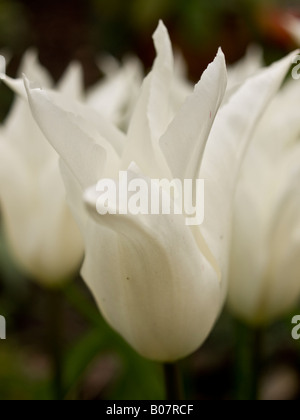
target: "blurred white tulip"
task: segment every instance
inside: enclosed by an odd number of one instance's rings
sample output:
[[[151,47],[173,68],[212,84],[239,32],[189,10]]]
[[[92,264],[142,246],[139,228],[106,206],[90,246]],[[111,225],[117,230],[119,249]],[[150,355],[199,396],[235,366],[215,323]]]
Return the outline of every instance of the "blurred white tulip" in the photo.
[[[78,229],[73,220],[65,203],[64,188],[58,168],[58,155],[45,139],[30,112],[23,81],[11,79],[5,75],[5,60],[3,56],[0,71],[3,81],[24,99],[17,99],[10,113],[0,131],[1,142],[0,146],[1,152],[0,162],[5,161],[1,166],[1,184],[12,184],[11,164],[8,155],[14,160],[21,159],[30,177],[27,188],[22,194],[27,194],[28,212],[25,212],[21,193],[17,191],[13,193],[13,201],[2,186],[0,196],[6,234],[13,254],[26,272],[43,284],[52,285],[59,284],[78,268],[83,257],[83,242],[78,236]],[[127,128],[142,80],[141,66],[137,59],[132,59],[108,74],[104,80],[84,93],[81,69],[77,64],[72,64],[55,89],[65,95],[87,103],[98,112],[109,119],[118,126]],[[25,55],[20,71],[47,89],[53,88],[53,83],[47,72],[38,62],[35,51],[28,51]],[[17,182],[22,189],[26,187],[20,183],[25,181],[25,174]],[[55,211],[51,208],[54,204],[58,206]],[[50,191],[40,191],[47,187]],[[48,198],[50,193],[56,197]],[[21,165],[17,161],[13,165]],[[27,192],[30,184],[31,191]]]
[[[250,77],[255,75],[263,66],[263,51],[260,46],[256,45],[250,45],[247,50],[246,55],[240,60],[236,63],[228,67],[228,81],[227,90],[224,102],[226,102],[231,95],[238,90],[241,85]]]
[[[250,79],[231,97],[226,105],[219,110],[226,89],[227,75],[224,56],[221,50],[206,71],[190,96],[181,104],[172,102],[176,88],[172,48],[166,29],[161,22],[154,36],[157,55],[152,71],[145,79],[126,135],[101,117],[91,108],[53,92],[47,92],[26,81],[27,92],[33,115],[47,138],[61,156],[61,166],[70,204],[85,239],[85,259],[82,275],[92,292],[105,318],[139,353],[148,358],[161,361],[174,361],[184,357],[196,350],[208,336],[222,308],[227,290],[227,279],[232,223],[233,198],[240,165],[254,127],[271,99],[279,89],[293,58],[288,57]],[[141,178],[150,185],[151,178],[206,179],[206,214],[203,226],[190,227],[185,225],[185,215],[99,215],[96,210],[97,194],[95,185],[103,178],[118,179],[119,170],[127,171],[129,179]]]
[[[127,132],[129,122],[136,102],[143,78],[142,66],[138,59],[133,57],[128,59],[120,66],[117,61],[105,59],[101,59],[99,66],[105,72],[105,78],[95,85],[90,88],[87,94],[86,102],[94,109],[103,116],[107,118],[117,126]]]
[[[111,57],[102,57],[99,61],[99,67],[106,76],[99,83],[89,89],[86,98],[86,103],[104,117],[108,119],[124,132],[128,131],[131,118],[137,102],[143,81],[143,73],[142,64],[137,57],[133,56],[126,59],[122,66],[116,60]],[[175,59],[175,71],[173,87],[171,94],[174,106],[180,106],[184,101],[193,91],[193,87],[188,81],[186,77],[186,72],[184,59],[178,53]]]
[[[255,325],[266,325],[293,309],[300,297],[300,122],[299,109],[300,83],[291,79],[277,95],[256,129],[243,165],[235,202],[234,228],[230,274],[229,305],[234,313],[248,323]]]
[[[81,235],[67,205],[64,186],[60,175],[58,155],[46,140],[32,117],[27,99],[17,98],[5,122],[0,128],[0,203],[1,217],[8,243],[15,259],[27,274],[44,286],[54,287],[59,285],[78,270],[83,257],[83,243]],[[47,73],[38,63],[34,52],[29,51],[24,59],[21,71],[28,74],[43,86],[49,87],[53,84]],[[62,92],[78,96],[81,89],[78,68],[71,66],[60,86]],[[25,94],[24,86],[17,82],[11,81],[2,75],[8,84],[12,84]]]

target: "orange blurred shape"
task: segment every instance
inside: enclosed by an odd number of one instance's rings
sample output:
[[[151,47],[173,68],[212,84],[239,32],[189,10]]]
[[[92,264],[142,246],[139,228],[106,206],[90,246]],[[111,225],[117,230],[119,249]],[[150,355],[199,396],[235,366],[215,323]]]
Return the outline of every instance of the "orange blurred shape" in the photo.
[[[264,7],[259,10],[257,17],[257,21],[260,29],[263,35],[267,40],[272,42],[276,44],[280,47],[286,48],[288,49],[294,46],[295,42],[291,35],[288,31],[286,27],[287,20],[292,16],[295,17],[300,18],[300,9],[285,9],[266,7]]]

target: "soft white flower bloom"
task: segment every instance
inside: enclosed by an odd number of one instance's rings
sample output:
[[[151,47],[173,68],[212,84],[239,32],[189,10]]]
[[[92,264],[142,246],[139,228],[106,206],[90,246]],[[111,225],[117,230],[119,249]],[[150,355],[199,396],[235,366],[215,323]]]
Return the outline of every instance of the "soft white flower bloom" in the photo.
[[[252,324],[266,324],[283,315],[287,311],[292,310],[300,296],[300,129],[299,106],[300,84],[294,81],[289,81],[276,97],[256,130],[243,165],[235,202],[235,212],[229,294],[229,304],[235,314]]]
[[[117,61],[112,59],[101,60],[99,66],[105,72],[105,78],[98,83],[90,88],[86,97],[86,103],[96,110],[100,114],[108,119],[123,130],[127,131],[129,122],[136,102],[143,78],[141,64],[137,58],[131,58],[126,60],[124,65],[120,66]]]
[[[0,129],[0,143],[1,157],[0,182],[1,186],[0,199],[7,239],[15,257],[24,269],[41,283],[53,286],[66,279],[78,268],[83,257],[83,245],[66,202],[64,188],[58,165],[58,155],[45,139],[33,118],[29,109],[23,81],[11,79],[5,75],[5,61],[3,57],[0,71],[3,81],[26,100],[17,99],[4,125]],[[142,82],[140,63],[136,60],[129,60],[124,66],[113,72],[97,85],[91,88],[88,93],[84,95],[81,68],[75,64],[71,65],[55,90],[80,101],[85,102],[119,126],[127,126],[132,113],[132,109]],[[25,73],[43,87],[50,89],[53,84],[47,72],[38,62],[35,51],[28,51],[25,55],[20,74]],[[19,172],[12,171],[13,166],[19,166]],[[9,192],[14,184],[14,191]],[[12,183],[15,176],[15,184]],[[22,169],[24,174],[20,175]]]
[[[99,62],[99,66],[105,75],[105,78],[95,85],[90,88],[86,96],[85,102],[101,115],[112,122],[123,131],[127,132],[129,127],[130,121],[142,86],[143,78],[142,64],[137,57],[127,58],[122,66],[115,60],[111,57],[102,58]],[[175,64],[173,88],[171,93],[172,97],[171,101],[175,106],[179,107],[192,92],[194,87],[188,81],[186,77],[186,72],[184,59],[178,54],[175,58]]]
[[[281,84],[290,64],[291,56],[249,80],[234,94],[223,108],[219,109],[225,93],[227,77],[224,55],[221,50],[183,105],[173,102],[174,70],[172,49],[166,29],[161,23],[154,37],[157,55],[152,72],[145,79],[126,135],[96,115],[92,109],[53,93],[43,91],[26,81],[29,99],[33,114],[45,135],[61,156],[61,166],[71,207],[77,219],[84,237],[86,254],[82,274],[107,321],[143,356],[160,361],[173,361],[194,352],[208,336],[221,310],[227,290],[227,276],[232,223],[232,209],[235,186],[242,158],[253,129],[265,108]],[[97,192],[95,186],[100,179],[107,178],[117,179],[120,170],[128,171],[128,178],[143,178],[149,185],[151,178],[206,179],[206,212],[204,224],[200,227],[188,227],[185,223],[185,215],[99,215],[96,210]]]
[[[40,283],[47,286],[55,286],[68,279],[80,266],[83,256],[83,244],[81,235],[67,205],[64,186],[60,175],[58,155],[46,140],[32,117],[27,100],[17,98],[10,113],[5,122],[0,128],[0,205],[2,220],[6,236],[12,252],[17,261],[26,272]],[[50,87],[52,83],[46,71],[40,67],[33,52],[28,52],[25,57],[22,70],[43,85]],[[71,67],[59,89],[66,94],[72,92],[72,96],[79,93],[78,69]],[[3,76],[9,84],[18,85],[18,82],[10,81]],[[20,91],[26,96],[24,88],[19,82]]]
[[[248,47],[248,48],[245,56],[240,60],[232,65],[228,67],[228,82],[227,89],[226,98],[230,97],[245,81],[248,78],[256,74],[263,66],[263,51],[260,46],[256,45],[252,45]]]

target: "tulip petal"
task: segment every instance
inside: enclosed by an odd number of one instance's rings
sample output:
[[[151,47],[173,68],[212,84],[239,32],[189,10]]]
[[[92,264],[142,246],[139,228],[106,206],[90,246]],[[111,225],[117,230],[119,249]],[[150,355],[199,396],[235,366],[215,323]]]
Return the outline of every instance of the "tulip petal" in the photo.
[[[174,69],[174,64],[172,48],[168,33],[162,22],[160,23],[154,37],[154,39],[157,55],[152,72],[148,76],[143,83],[142,90],[135,109],[130,125],[128,133],[128,141],[124,153],[122,161],[122,169],[126,170],[133,160],[136,162],[148,176],[163,178],[170,174],[158,144],[159,139],[166,129],[172,117],[170,107],[170,98]]]
[[[200,173],[200,178],[206,180],[206,204],[205,219],[201,230],[208,245],[221,267],[222,273],[226,273],[228,269],[228,253],[232,227],[231,223],[232,217],[232,201],[235,191],[241,163],[247,147],[257,123],[274,95],[281,85],[292,61],[294,53],[246,81],[243,85],[230,99],[227,105],[220,109],[211,132],[204,155],[203,163]]]
[[[73,216],[77,223],[77,225],[81,231],[83,237],[84,234],[84,229],[88,220],[88,213],[85,204],[83,200],[83,191],[82,187],[79,182],[78,182],[69,168],[62,159],[59,162],[60,168],[60,172],[65,186],[67,203],[72,211]]]
[[[261,316],[261,304],[259,296],[261,296],[264,285],[262,280],[265,276],[269,258],[269,224],[271,204],[269,198],[269,187],[270,189],[269,177],[266,178],[264,161],[262,159],[251,161],[256,164],[252,166],[259,178],[255,175],[252,180],[244,179],[242,172],[241,181],[243,186],[239,185],[236,194],[233,228],[233,237],[231,245],[231,253],[229,287],[228,300],[231,310],[237,315],[248,322],[256,323]],[[247,162],[249,155],[247,152]],[[241,241],[237,238],[243,238]]]
[[[221,302],[221,291],[218,274],[203,255],[191,230],[185,223],[183,215],[148,215],[138,216],[117,214],[100,216],[96,211],[96,191],[94,187],[86,193],[86,201],[90,212],[93,216],[85,229],[86,257],[82,272],[83,277],[92,291],[103,314],[112,327],[118,331],[136,350],[144,356],[158,361],[174,361],[187,355],[196,350],[206,339],[219,313]],[[150,190],[150,179],[142,178],[147,182]],[[131,173],[132,179],[137,175]]]
[[[196,86],[193,94],[189,97],[180,111],[176,116],[163,136],[160,141],[160,145],[174,178],[185,179],[196,179],[199,171],[207,139],[215,118],[217,112],[221,104],[226,90],[227,78],[226,65],[224,55],[220,49],[215,60],[204,73],[200,81]]]
[[[0,74],[0,79],[13,91],[20,97],[27,100],[26,90],[22,78],[22,74],[25,73],[30,79],[35,81],[38,84],[46,88],[50,88],[53,83],[50,76],[46,70],[40,64],[38,60],[37,54],[35,50],[28,50],[24,55],[20,68],[19,73],[20,79],[13,79],[9,77],[3,73]]]
[[[3,137],[17,155],[22,156],[24,163],[26,163],[32,172],[42,167],[50,159],[57,159],[57,156],[55,152],[44,137],[38,126],[32,117],[27,101],[17,97],[11,111],[0,131]],[[0,156],[0,163],[2,159]]]
[[[300,195],[299,183],[300,175],[300,147],[290,149],[287,157],[282,154],[280,161],[273,162],[273,171],[269,171],[262,180],[265,185],[264,190],[257,186],[259,193],[250,198],[246,185],[240,186],[238,198],[243,193],[248,196],[248,203],[251,209],[251,216],[246,208],[242,216],[241,211],[241,205],[239,200],[235,218],[237,224],[234,236],[231,273],[232,274],[229,297],[229,303],[233,311],[248,322],[261,325],[267,324],[271,321],[282,316],[292,307],[296,305],[300,292],[300,286],[298,278],[300,243],[300,222],[299,217]],[[254,211],[255,217],[255,231],[252,225],[246,225]],[[243,231],[238,229],[244,224]],[[276,173],[273,172],[276,166]],[[237,239],[242,237],[242,241]]]
[[[295,148],[294,140],[299,136],[299,94],[294,81],[288,81],[276,96],[261,121],[256,128],[254,137],[248,150],[244,161],[236,195],[230,276],[229,303],[232,310],[240,317],[254,324],[267,323],[275,317],[284,313],[283,307],[287,308],[291,301],[292,293],[294,300],[298,296],[295,291],[294,275],[287,275],[290,268],[289,264],[280,265],[285,254],[291,250],[289,236],[292,225],[297,230],[297,219],[289,220],[290,225],[285,226],[286,237],[281,239],[281,256],[278,251],[277,257],[271,258],[270,252],[274,249],[274,244],[279,241],[275,238],[278,227],[289,201],[289,195],[293,196],[293,203],[297,195],[296,189],[290,193],[291,188],[295,188],[299,178],[298,170],[300,159],[299,152]],[[284,276],[286,284],[290,282],[290,287],[285,287],[285,293],[277,293],[282,283],[282,270],[287,271]],[[282,104],[285,104],[285,113],[282,112]],[[292,249],[296,250],[298,245],[295,243]],[[274,304],[276,298],[281,301]],[[285,299],[288,293],[290,298]]]
[[[271,320],[281,317],[298,304],[300,293],[299,270],[300,240],[300,222],[299,218],[300,198],[300,170],[299,165],[300,151],[298,147],[297,172],[292,171],[289,187],[284,196],[280,196],[278,202],[281,198],[281,205],[276,219],[277,223],[274,227],[271,239],[272,247],[272,252],[269,269],[271,278],[273,279],[271,288],[267,283],[268,292],[266,304],[264,308],[264,319]],[[282,290],[283,284],[284,279],[284,293]]]
[[[16,152],[9,142],[0,140],[0,197],[1,209],[6,237],[13,254],[17,261],[25,271],[43,285],[55,286],[66,280],[78,268],[80,260],[83,254],[83,248],[81,236],[65,204],[65,197],[64,187],[58,171],[58,157],[45,162],[39,177],[36,176],[36,172],[27,163],[22,154]]]
[[[123,66],[117,68],[117,70],[112,70],[107,74],[105,79],[101,81],[98,85],[92,87],[88,92],[86,101],[89,106],[96,110],[99,114],[108,119],[118,126],[121,126],[127,133],[128,127],[128,122],[138,97],[140,88],[142,84],[142,74],[141,63],[136,59],[133,58],[126,61]],[[107,68],[118,66],[115,62],[112,66],[108,65]]]
[[[32,242],[28,242],[28,238],[34,237],[35,233],[28,221],[24,224],[24,216],[26,217],[34,212],[34,205],[31,199],[33,192],[33,185],[31,176],[26,166],[20,156],[16,154],[9,144],[0,139],[0,193],[1,213],[3,220],[5,232],[10,246],[16,257],[26,268],[30,269],[31,246]]]
[[[174,70],[174,60],[172,47],[168,32],[161,20],[158,27],[158,28],[153,37],[157,53],[157,57],[154,64],[154,69],[151,76],[151,88],[148,105],[147,112],[152,139],[157,141],[164,132],[170,119],[170,80],[172,83]]]
[[[13,222],[22,220],[22,217],[18,217],[23,211],[26,213],[31,211],[32,207],[28,198],[32,190],[32,184],[30,175],[26,166],[20,155],[17,155],[12,147],[1,137],[0,140],[0,196],[1,206]],[[22,202],[22,207],[18,204]]]
[[[82,261],[84,253],[82,236],[76,223],[66,203],[65,192],[65,187],[59,171],[59,167],[58,159],[48,163],[40,177],[36,189],[40,202],[38,209],[39,220],[36,216],[38,236],[35,242],[37,247],[41,248],[40,259],[40,280],[49,281],[49,285],[67,280],[79,270]],[[36,252],[37,256],[40,253]]]
[[[10,78],[5,75],[0,75],[3,80],[18,96],[15,100],[12,108],[4,123],[0,129],[3,137],[3,141],[9,142],[10,147],[14,149],[14,153],[23,157],[23,162],[27,164],[30,171],[39,170],[49,159],[56,158],[56,154],[43,136],[39,128],[33,119],[28,104],[26,90],[22,79],[15,80]],[[51,86],[51,82],[50,77],[46,71],[42,68],[38,62],[37,57],[35,52],[30,50],[25,55],[21,67],[21,71],[29,72],[35,78],[38,83],[43,83],[47,86]]]
[[[37,83],[46,88],[51,88],[53,84],[53,80],[48,72],[40,63],[38,59],[38,53],[33,49],[29,49],[24,55],[20,68],[18,72],[18,77],[21,78],[24,73],[32,80],[33,80]]]
[[[71,99],[82,101],[84,97],[84,79],[82,66],[78,63],[71,63],[60,81],[57,87],[57,91],[67,96]],[[24,74],[31,80],[36,80],[28,75],[27,74],[24,70]],[[41,85],[44,86],[46,85]]]
[[[227,103],[230,98],[239,88],[241,84],[245,82],[247,78],[252,77],[264,67],[263,50],[260,46],[252,45],[248,49],[246,55],[238,62],[228,67],[228,81],[227,90],[224,99],[224,103]]]
[[[34,117],[47,138],[71,170],[76,178],[84,188],[98,181],[101,177],[106,167],[106,158],[108,153],[110,160],[108,171],[117,168],[118,164],[118,157],[116,151],[109,141],[112,138],[119,147],[122,138],[122,134],[108,124],[102,122],[99,117],[97,126],[91,125],[96,119],[96,115],[87,108],[80,104],[74,103],[71,107],[69,99],[60,95],[30,87],[28,80],[26,84],[29,100]],[[97,129],[100,124],[102,129],[107,136],[108,140],[100,136]]]

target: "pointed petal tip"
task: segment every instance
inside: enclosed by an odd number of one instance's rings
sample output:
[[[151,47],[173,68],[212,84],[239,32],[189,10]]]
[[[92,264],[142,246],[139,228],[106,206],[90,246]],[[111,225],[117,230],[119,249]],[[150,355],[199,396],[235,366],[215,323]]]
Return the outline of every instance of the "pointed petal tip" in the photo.
[[[164,20],[159,20],[158,26],[157,27],[153,35],[153,39],[155,43],[160,39],[160,37],[166,36],[170,37],[169,36],[168,30],[163,21]]]
[[[215,58],[215,62],[217,60],[221,60],[223,63],[226,69],[226,73],[227,72],[226,59],[225,55],[221,47],[219,47],[218,51]]]
[[[226,58],[224,53],[221,47],[219,47],[216,57],[214,61],[220,61],[222,64],[224,71],[225,75],[226,73],[226,79],[227,77],[227,67]]]
[[[157,28],[154,34],[153,35],[153,40],[156,52],[157,60],[164,60],[165,63],[171,67],[173,67],[174,62],[173,53],[172,43],[170,37],[167,27],[164,24],[162,20],[160,20]]]
[[[63,81],[64,77],[67,79],[72,77],[76,77],[80,80],[84,78],[83,72],[83,68],[80,62],[76,60],[74,61],[72,61],[67,68],[62,79]]]
[[[82,70],[83,72],[82,66],[80,62],[76,60],[76,61],[71,62],[70,66],[70,70],[74,72],[78,72],[81,76]]]
[[[195,90],[198,90],[201,86],[202,81],[203,83],[203,78],[213,69],[214,69],[218,72],[219,76],[217,77],[222,78],[223,78],[224,83],[223,84],[225,90],[226,90],[228,77],[227,70],[226,59],[221,47],[220,47],[214,59],[208,66],[206,70],[202,75],[199,81],[195,86]]]
[[[37,49],[33,47],[31,48],[30,48],[26,51],[25,52],[22,59],[23,63],[23,67],[26,63],[32,64],[33,63],[38,63],[39,65],[39,59],[38,54],[39,56]]]
[[[167,31],[167,29],[166,25],[165,25],[163,20],[161,19],[160,19],[158,24],[157,31]]]
[[[222,47],[219,47],[217,52],[217,56],[225,57]]]

